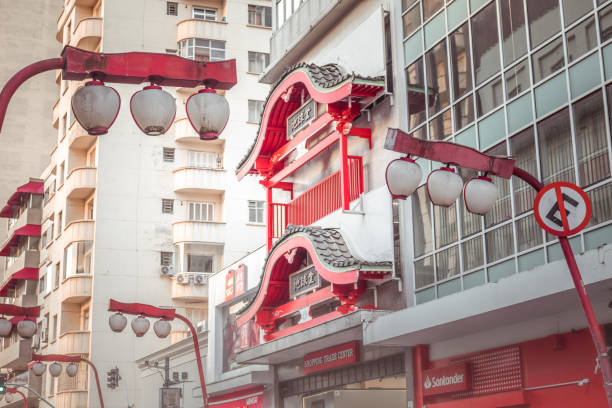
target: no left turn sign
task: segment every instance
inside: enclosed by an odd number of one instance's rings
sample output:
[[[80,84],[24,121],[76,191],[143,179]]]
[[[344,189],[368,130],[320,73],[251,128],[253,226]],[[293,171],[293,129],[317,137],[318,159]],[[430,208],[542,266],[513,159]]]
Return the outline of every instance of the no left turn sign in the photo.
[[[574,234],[585,228],[590,219],[592,211],[591,203],[587,195],[582,189],[572,183],[564,182],[554,182],[544,187],[537,195],[534,202],[534,214],[537,222],[543,229],[552,234],[558,236],[569,236]]]

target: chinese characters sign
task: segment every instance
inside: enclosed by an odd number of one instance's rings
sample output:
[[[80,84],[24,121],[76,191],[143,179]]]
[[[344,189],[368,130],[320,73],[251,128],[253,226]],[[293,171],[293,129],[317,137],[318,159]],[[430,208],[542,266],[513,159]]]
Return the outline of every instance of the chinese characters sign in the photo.
[[[244,264],[240,264],[236,269],[232,269],[227,272],[225,280],[225,301],[228,301],[232,299],[245,293],[246,289],[247,270],[247,266]]]
[[[299,295],[303,293],[308,292],[321,286],[321,282],[319,274],[318,274],[313,266],[302,270],[289,275],[289,286],[290,298],[294,298]]]
[[[302,129],[312,122],[315,118],[316,112],[316,105],[314,99],[310,99],[299,108],[290,116],[287,119],[287,138],[288,140],[292,139],[295,134]]]

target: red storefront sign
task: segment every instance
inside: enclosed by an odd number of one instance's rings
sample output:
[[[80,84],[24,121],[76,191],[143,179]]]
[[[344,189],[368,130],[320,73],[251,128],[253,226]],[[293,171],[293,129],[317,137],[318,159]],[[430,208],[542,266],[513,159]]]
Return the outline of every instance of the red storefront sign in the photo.
[[[423,396],[429,396],[443,394],[453,392],[465,391],[471,389],[472,383],[471,372],[467,363],[462,363],[423,371]]]
[[[235,276],[234,270],[229,270],[226,275],[225,282],[225,301],[231,300],[234,296],[234,292],[235,288],[234,283],[234,274]]]
[[[263,387],[261,386],[242,391],[240,391],[215,397],[211,397],[208,404],[210,408],[264,408],[263,399]]]
[[[240,264],[235,271],[234,281],[235,285],[234,296],[236,297],[241,295],[245,293],[246,289],[246,278],[247,268],[245,264]]]
[[[303,373],[307,374],[330,369],[354,363],[359,361],[359,342],[355,341],[315,352],[305,355],[303,359]]]

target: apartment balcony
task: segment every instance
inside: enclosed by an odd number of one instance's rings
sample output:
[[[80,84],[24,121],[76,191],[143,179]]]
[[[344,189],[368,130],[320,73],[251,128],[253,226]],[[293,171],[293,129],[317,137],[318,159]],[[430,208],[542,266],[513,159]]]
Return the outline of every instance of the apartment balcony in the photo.
[[[83,150],[89,148],[95,141],[97,137],[89,135],[86,130],[85,130],[79,125],[77,121],[74,121],[71,125],[68,131],[68,144],[70,148],[79,150]]]
[[[92,291],[92,275],[78,274],[67,277],[62,283],[60,291],[60,301],[63,303],[82,303],[86,301],[91,297]]]
[[[177,25],[177,43],[188,38],[200,38],[220,40],[225,40],[228,38],[227,23],[222,21],[213,21],[198,19],[190,19],[179,22]]]
[[[66,184],[67,198],[76,199],[83,199],[91,195],[95,189],[96,183],[97,171],[97,167],[78,167],[71,171],[66,180]]]
[[[187,117],[183,117],[175,120],[174,125],[174,138],[175,142],[196,142],[200,141],[199,136],[193,128]]]
[[[6,368],[8,369],[23,370],[27,368],[27,364],[31,361],[32,347],[32,339],[24,339],[18,338],[18,340],[12,343],[0,352],[0,367]]]
[[[88,392],[86,388],[82,390],[58,391],[55,397],[55,407],[84,407],[88,406]]]
[[[52,109],[52,116],[53,120],[52,125],[55,129],[58,129],[59,125],[60,111],[60,100],[61,100],[58,96],[58,99]]]
[[[67,246],[68,243],[80,241],[90,241],[94,240],[94,234],[95,222],[92,220],[78,220],[70,223],[64,228],[64,242]]]
[[[40,252],[36,250],[25,250],[22,254],[13,261],[6,269],[4,275],[4,279],[0,288],[0,296],[7,296],[11,290],[15,287],[20,280],[37,280],[39,276]]]
[[[184,167],[174,170],[174,191],[178,193],[197,193],[202,192],[223,193],[226,187],[226,173],[224,169]]]
[[[58,345],[58,353],[61,354],[73,355],[82,354],[89,354],[89,346],[90,332],[86,331],[69,331],[64,333],[59,336]]]
[[[72,35],[71,44],[76,47],[89,50],[93,50],[101,39],[103,30],[103,17],[85,17],[76,26]]]
[[[225,223],[221,222],[191,221],[181,221],[173,223],[173,242],[174,244],[182,242],[200,242],[221,245],[225,242],[226,236],[226,227]]]
[[[173,300],[194,301],[204,301],[208,299],[208,280],[211,273],[199,272],[184,272],[176,275],[172,282],[172,289],[171,296]]]

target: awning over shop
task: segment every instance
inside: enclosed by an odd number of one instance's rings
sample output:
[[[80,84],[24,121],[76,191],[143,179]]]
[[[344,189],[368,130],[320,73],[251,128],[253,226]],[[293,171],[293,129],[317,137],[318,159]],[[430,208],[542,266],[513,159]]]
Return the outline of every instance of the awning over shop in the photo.
[[[0,288],[0,297],[7,297],[9,290],[12,290],[16,285],[19,280],[38,280],[39,276],[39,268],[24,268],[14,273],[3,282]]]
[[[28,224],[20,228],[15,230],[9,238],[5,241],[0,249],[0,256],[10,256],[10,247],[14,247],[18,245],[19,237],[22,236],[36,236],[40,237],[41,233],[41,226]]]
[[[263,399],[264,386],[258,386],[210,398],[208,404],[212,408],[264,408]]]
[[[17,188],[16,192],[11,195],[6,204],[0,211],[0,217],[5,218],[11,218],[11,207],[19,205],[21,198],[22,194],[26,193],[35,194],[43,194],[44,186],[42,181],[36,181],[30,180],[29,182]]]

